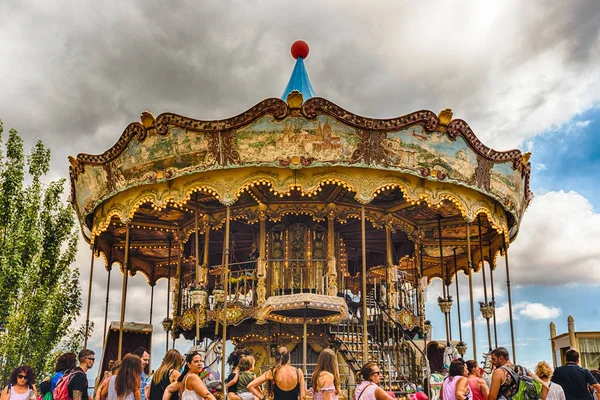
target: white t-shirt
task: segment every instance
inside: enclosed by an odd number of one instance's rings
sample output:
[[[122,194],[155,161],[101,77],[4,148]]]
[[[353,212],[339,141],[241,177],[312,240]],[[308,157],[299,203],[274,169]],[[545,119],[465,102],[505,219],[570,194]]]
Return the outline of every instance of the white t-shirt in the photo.
[[[560,385],[557,384],[552,382],[548,382],[549,390],[546,400],[565,400],[566,398],[563,389]]]

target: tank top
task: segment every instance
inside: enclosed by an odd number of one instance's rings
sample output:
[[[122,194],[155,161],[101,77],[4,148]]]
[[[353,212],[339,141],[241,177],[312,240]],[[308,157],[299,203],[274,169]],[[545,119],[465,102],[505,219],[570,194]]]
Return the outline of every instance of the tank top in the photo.
[[[189,376],[189,374],[187,374],[184,379],[183,382],[183,390],[181,396],[181,400],[202,400],[202,397],[197,394],[193,389],[191,390],[187,389],[187,379]]]
[[[20,394],[15,392],[14,387],[15,386],[10,386],[10,400],[26,400],[35,399],[35,394],[32,389],[30,389],[25,392]]]
[[[456,388],[459,381],[462,376],[452,376],[454,377],[449,377],[445,379],[442,386],[443,396],[444,400],[457,400],[456,393]],[[471,391],[467,387],[466,399],[469,400],[471,399]]]
[[[174,369],[170,369],[167,374],[164,375],[161,381],[156,382],[152,379],[150,390],[150,400],[162,400],[163,395],[165,390],[170,384],[170,377]],[[171,394],[171,400],[179,400],[179,392],[175,392]]]
[[[273,375],[273,388],[274,400],[296,400],[299,398],[300,390],[300,382],[299,371],[297,368],[297,383],[293,389],[289,390],[283,390],[278,387],[275,379],[275,375]]]
[[[356,387],[354,395],[354,400],[376,400],[375,392],[378,387],[379,386],[370,381],[363,381]]]
[[[116,380],[116,375],[115,375],[110,378],[110,380],[108,386],[108,400],[119,400],[116,392],[116,388],[115,384]],[[120,400],[135,400],[134,392],[130,392],[123,398]]]
[[[468,385],[470,390],[472,394],[472,399],[475,400],[485,400],[483,395],[479,388],[479,386],[478,382],[480,378],[475,377],[472,377],[468,378]]]

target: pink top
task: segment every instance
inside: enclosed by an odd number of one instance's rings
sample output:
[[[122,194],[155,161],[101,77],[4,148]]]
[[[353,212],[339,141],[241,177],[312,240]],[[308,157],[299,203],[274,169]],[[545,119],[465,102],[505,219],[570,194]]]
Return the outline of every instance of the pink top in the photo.
[[[462,376],[454,376],[452,377],[447,377],[444,381],[442,386],[443,396],[444,400],[457,400],[456,393],[456,387]],[[471,399],[470,389],[468,390],[466,396],[467,399]]]
[[[468,377],[468,382],[469,388],[472,394],[472,399],[475,400],[485,400],[483,395],[479,388],[479,386],[478,382],[480,378],[474,377],[470,377],[469,379]]]
[[[354,400],[376,400],[375,391],[378,386],[374,383],[370,381],[362,381],[356,388],[354,394]]]
[[[312,387],[311,389],[309,390],[313,392],[313,399],[316,400],[323,400],[323,395],[326,391],[327,392],[331,393],[331,400],[338,400],[338,394],[336,394],[335,386],[332,384],[333,385],[328,385],[321,388],[318,392],[314,392]]]

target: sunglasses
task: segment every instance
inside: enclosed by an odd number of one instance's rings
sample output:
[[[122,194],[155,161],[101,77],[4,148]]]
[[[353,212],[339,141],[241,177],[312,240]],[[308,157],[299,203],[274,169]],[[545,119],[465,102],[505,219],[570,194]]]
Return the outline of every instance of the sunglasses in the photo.
[[[16,377],[19,379],[27,379],[27,375],[22,375],[20,374]]]
[[[377,372],[374,372],[370,375],[378,375],[382,376],[384,374],[380,371],[375,371]]]
[[[95,358],[93,357],[86,357],[86,359],[93,361],[95,361]]]

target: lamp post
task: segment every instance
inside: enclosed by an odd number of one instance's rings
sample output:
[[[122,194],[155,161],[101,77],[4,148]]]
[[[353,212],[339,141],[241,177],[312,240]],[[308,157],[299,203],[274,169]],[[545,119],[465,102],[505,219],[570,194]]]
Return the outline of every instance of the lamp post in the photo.
[[[449,319],[449,315],[452,305],[453,301],[452,296],[447,295],[449,296],[445,297],[438,297],[438,305],[442,313],[444,313],[446,322],[446,337],[447,343],[450,343],[449,325],[448,323]]]

